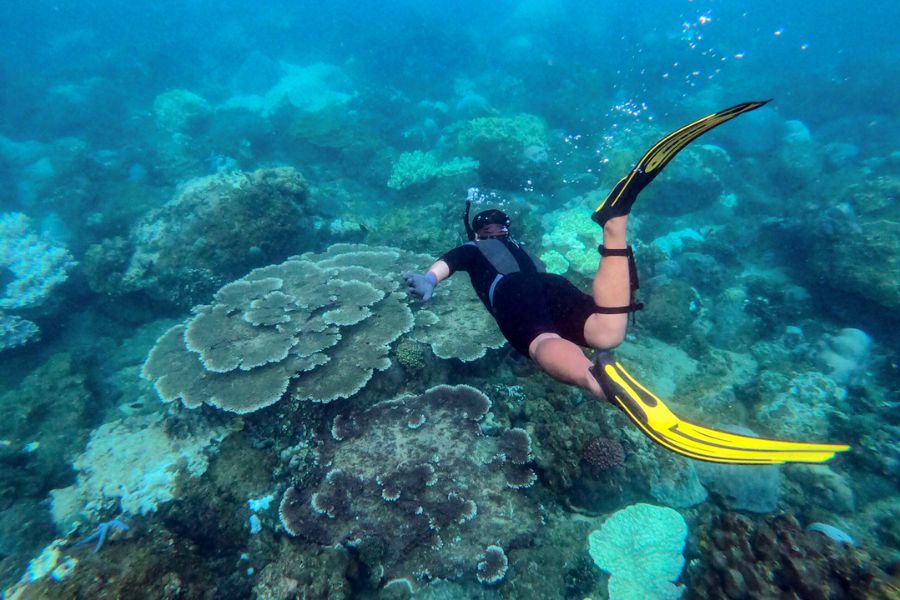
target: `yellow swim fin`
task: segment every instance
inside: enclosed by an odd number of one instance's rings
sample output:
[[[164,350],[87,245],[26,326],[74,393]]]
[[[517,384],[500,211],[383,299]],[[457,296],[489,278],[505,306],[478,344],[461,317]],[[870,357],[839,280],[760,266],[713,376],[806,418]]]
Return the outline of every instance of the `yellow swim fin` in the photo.
[[[675,156],[680,151],[698,137],[716,127],[746,112],[757,109],[771,100],[746,102],[704,117],[680,128],[661,139],[641,158],[631,172],[620,180],[609,194],[594,211],[592,219],[602,226],[611,218],[628,214],[637,196],[663,169]]]
[[[835,453],[849,450],[850,446],[841,444],[822,444],[782,441],[741,435],[699,426],[680,419],[656,396],[631,376],[610,352],[598,352],[591,372],[599,383],[607,399],[622,410],[642,431],[655,442],[672,451],[691,458],[711,462],[735,464],[778,464],[788,462],[801,462],[818,463],[827,461],[834,457]]]

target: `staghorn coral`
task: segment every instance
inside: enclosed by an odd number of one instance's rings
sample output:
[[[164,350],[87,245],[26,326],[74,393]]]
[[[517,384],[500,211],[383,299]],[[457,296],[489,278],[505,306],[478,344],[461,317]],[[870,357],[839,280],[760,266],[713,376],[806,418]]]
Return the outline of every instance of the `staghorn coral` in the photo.
[[[318,439],[318,474],[301,485],[287,489],[280,506],[281,521],[289,533],[325,546],[340,544],[357,548],[369,568],[386,578],[415,577],[421,582],[436,577],[468,581],[478,574],[485,583],[500,581],[506,563],[489,546],[507,550],[530,539],[539,522],[536,503],[516,488],[534,484],[536,477],[526,461],[530,460],[530,437],[522,430],[506,430],[498,436],[486,436],[478,424],[491,407],[490,399],[473,387],[440,385],[418,396],[407,395],[336,417],[331,432]]]
[[[244,273],[252,266],[282,260],[292,253],[307,249],[313,241],[308,233],[312,228],[312,215],[308,201],[307,184],[300,173],[288,166],[246,172],[232,172],[194,179],[184,185],[173,199],[144,217],[131,232],[130,241],[133,251],[122,273],[121,292],[142,291],[158,299],[185,306],[203,298],[225,282]]]

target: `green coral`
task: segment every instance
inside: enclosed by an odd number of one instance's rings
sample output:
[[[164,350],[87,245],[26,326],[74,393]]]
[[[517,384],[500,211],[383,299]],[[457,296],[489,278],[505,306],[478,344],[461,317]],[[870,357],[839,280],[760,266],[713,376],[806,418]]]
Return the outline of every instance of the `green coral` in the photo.
[[[458,135],[459,143],[464,147],[474,147],[484,143],[497,143],[515,145],[522,149],[530,145],[545,146],[547,141],[547,125],[540,117],[525,113],[521,113],[508,117],[482,117],[467,121]]]
[[[466,156],[452,158],[445,162],[440,162],[436,154],[432,152],[415,151],[401,154],[393,165],[392,172],[387,184],[390,188],[398,190],[425,183],[438,178],[456,175],[476,170],[479,165],[478,161]]]
[[[572,272],[590,277],[596,272],[599,262],[597,247],[600,231],[590,218],[586,207],[592,206],[592,200],[579,198],[568,206],[545,215],[543,219],[545,233],[542,240],[543,247],[556,269],[549,268],[551,263],[547,263],[549,270],[561,274]],[[566,268],[562,268],[564,260]]]
[[[420,344],[412,340],[406,339],[399,343],[395,351],[395,355],[399,364],[404,368],[408,370],[417,371],[422,370],[425,366],[425,354],[424,347]]]
[[[589,535],[589,551],[597,566],[610,573],[609,590],[610,600],[642,600],[647,598],[674,599],[680,598],[684,589],[671,583],[679,577],[684,564],[683,550],[688,531],[687,525],[683,517],[673,509],[638,503],[614,513],[600,528]]]
[[[548,272],[563,275],[568,271],[570,264],[566,257],[556,250],[551,250],[541,254],[539,258],[544,264]]]

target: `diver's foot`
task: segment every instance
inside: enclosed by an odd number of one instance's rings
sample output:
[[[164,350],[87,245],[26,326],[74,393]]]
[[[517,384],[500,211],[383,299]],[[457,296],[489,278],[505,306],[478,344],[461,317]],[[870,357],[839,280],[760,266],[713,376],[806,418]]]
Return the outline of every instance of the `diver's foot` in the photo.
[[[619,181],[600,206],[595,211],[592,216],[592,220],[605,228],[609,222],[619,217],[623,217],[628,215],[634,202],[637,198],[638,193],[642,190],[645,184],[639,182],[635,182],[634,176],[630,174]]]

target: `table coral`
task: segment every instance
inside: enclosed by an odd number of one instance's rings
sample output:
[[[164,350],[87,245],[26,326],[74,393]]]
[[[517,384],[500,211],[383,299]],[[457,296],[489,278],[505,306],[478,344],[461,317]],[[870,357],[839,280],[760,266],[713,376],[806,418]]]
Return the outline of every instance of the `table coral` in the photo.
[[[435,355],[443,359],[457,359],[464,362],[470,362],[483,357],[488,350],[502,347],[506,342],[495,322],[464,278],[458,276],[442,282],[434,297],[417,312],[412,338],[430,346]]]
[[[361,411],[338,414],[329,433],[317,439],[319,473],[285,492],[280,508],[281,521],[289,533],[325,546],[338,544],[355,547],[370,569],[383,574],[383,580],[407,576],[423,581],[436,577],[473,581],[477,573],[486,584],[502,579],[506,565],[504,551],[529,540],[540,523],[536,504],[521,488],[534,483],[536,476],[529,465],[531,458],[530,437],[522,430],[505,430],[496,436],[486,436],[478,425],[492,405],[489,399],[473,387],[440,385],[418,396],[408,395],[379,403]]]
[[[324,402],[351,397],[363,388],[375,372],[391,367],[390,346],[413,328],[414,318],[410,305],[418,309],[412,339],[430,345],[437,356],[471,361],[484,355],[487,349],[501,346],[505,341],[464,280],[450,281],[439,297],[426,305],[411,303],[400,287],[399,272],[410,267],[422,268],[430,262],[427,257],[384,246],[335,244],[322,254],[304,254],[277,265],[260,268],[216,291],[211,304],[194,307],[194,315],[161,336],[145,363],[143,373],[166,403],[179,399],[190,408],[205,403],[238,413],[251,412],[275,403],[287,393],[297,400]]]

